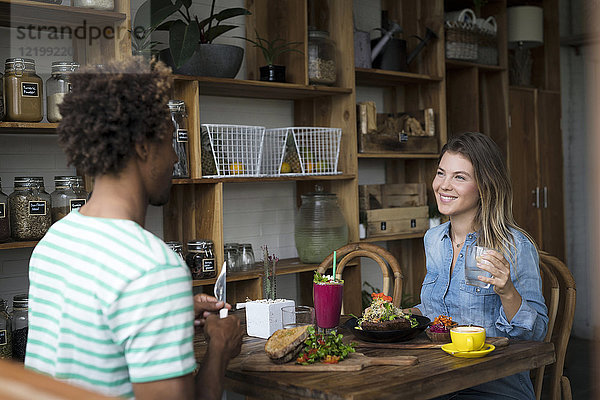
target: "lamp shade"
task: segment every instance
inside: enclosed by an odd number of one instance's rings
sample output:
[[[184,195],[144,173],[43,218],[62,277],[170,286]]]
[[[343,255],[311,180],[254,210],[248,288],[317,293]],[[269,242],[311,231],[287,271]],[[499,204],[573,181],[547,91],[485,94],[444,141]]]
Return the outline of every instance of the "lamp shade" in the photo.
[[[514,48],[518,47],[531,48],[543,44],[543,8],[534,6],[516,6],[507,8],[508,32],[508,44],[509,48]]]

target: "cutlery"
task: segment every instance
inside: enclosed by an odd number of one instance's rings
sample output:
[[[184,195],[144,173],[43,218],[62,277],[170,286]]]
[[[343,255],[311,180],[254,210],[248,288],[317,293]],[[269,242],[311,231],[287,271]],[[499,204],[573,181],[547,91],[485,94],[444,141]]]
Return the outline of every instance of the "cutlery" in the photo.
[[[218,301],[222,301],[226,304],[226,262],[224,262],[220,273],[215,283],[214,290],[214,294]],[[228,315],[228,310],[225,306],[219,311],[220,318],[226,318]]]

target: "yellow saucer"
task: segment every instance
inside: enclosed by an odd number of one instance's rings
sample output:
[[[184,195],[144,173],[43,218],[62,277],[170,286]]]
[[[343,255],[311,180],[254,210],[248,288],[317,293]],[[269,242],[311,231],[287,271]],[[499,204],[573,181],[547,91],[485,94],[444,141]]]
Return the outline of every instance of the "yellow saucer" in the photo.
[[[481,350],[475,351],[458,351],[453,343],[449,343],[441,346],[442,350],[449,354],[450,354],[456,357],[467,358],[477,358],[482,357],[486,355],[495,349],[495,346],[491,344],[485,344]]]

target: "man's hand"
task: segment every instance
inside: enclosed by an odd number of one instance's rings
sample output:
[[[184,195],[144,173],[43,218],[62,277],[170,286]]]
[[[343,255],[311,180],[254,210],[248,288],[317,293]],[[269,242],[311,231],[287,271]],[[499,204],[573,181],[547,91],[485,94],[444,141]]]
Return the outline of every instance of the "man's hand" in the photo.
[[[214,349],[218,351],[222,354],[226,355],[228,361],[239,354],[241,350],[243,330],[238,317],[231,315],[226,318],[221,319],[218,315],[210,314],[206,317],[204,332],[209,345],[209,352]]]
[[[232,308],[230,304],[219,301],[214,297],[206,294],[199,294],[194,297],[194,311],[195,317],[194,326],[204,326],[207,317],[212,314],[218,314],[219,310],[224,307],[230,310]]]

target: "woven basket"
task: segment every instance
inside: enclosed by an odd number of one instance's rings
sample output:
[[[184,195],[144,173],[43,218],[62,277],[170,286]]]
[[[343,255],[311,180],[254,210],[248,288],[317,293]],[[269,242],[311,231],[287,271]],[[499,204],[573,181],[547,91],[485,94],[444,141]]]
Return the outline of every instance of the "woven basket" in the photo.
[[[491,65],[498,65],[498,56],[497,33],[497,24],[494,17],[490,16],[485,21],[477,20],[479,29],[477,33],[478,43],[478,51],[477,62],[482,64]]]
[[[476,25],[469,22],[452,21],[445,21],[445,33],[446,41],[445,46],[446,54],[446,58],[469,61],[476,61],[478,57],[478,29]]]

